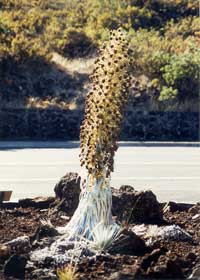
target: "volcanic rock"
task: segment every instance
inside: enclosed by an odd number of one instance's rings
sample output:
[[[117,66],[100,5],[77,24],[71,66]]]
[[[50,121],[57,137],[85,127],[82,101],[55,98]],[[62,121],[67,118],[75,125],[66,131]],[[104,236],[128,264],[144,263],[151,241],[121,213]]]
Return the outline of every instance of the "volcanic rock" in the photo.
[[[144,276],[149,279],[167,279],[184,279],[184,277],[182,267],[182,260],[178,258],[172,260],[166,256],[165,259],[162,254],[156,262],[157,256],[155,255],[159,254],[158,250],[157,252],[153,253],[152,258],[155,253],[154,261],[150,262],[151,257],[150,256],[144,257],[142,262],[143,266],[144,267],[141,266],[138,270],[137,277],[140,278],[140,276]],[[161,257],[163,260],[165,261],[161,261]]]
[[[12,276],[20,279],[24,279],[25,277],[25,268],[27,261],[28,260],[26,256],[20,255],[14,255],[9,258],[4,267],[4,274],[7,276]]]
[[[168,201],[170,202],[166,203],[163,209],[163,211],[164,213],[168,211],[173,212],[180,210],[179,209],[178,204],[176,202]]]
[[[189,252],[186,257],[186,259],[188,259],[192,261],[195,261],[197,257],[197,255],[195,253],[191,252]]]
[[[9,246],[3,245],[5,244],[0,244],[0,260],[8,256],[9,256],[10,253]]]
[[[49,208],[50,204],[52,204],[55,200],[55,198],[53,197],[38,197],[34,198],[28,198],[19,200],[19,206],[24,207],[22,208],[28,207],[32,207],[41,209],[45,209]]]
[[[129,230],[125,229],[124,229],[117,240],[115,241],[114,242],[110,250],[111,253],[119,254],[136,255],[140,255],[147,251],[147,248],[144,241],[138,236],[133,232]]]
[[[193,206],[187,211],[190,213],[194,215],[198,214],[199,212],[200,214],[200,204],[197,204]]]
[[[142,269],[146,269],[145,270],[153,263],[156,263],[158,259],[161,255],[165,254],[166,251],[162,248],[163,249],[158,248],[160,249],[154,249],[151,253],[146,255],[143,259],[141,265]]]
[[[169,276],[170,277],[178,279],[180,279],[184,278],[183,269],[182,271],[181,264],[181,260],[178,258],[174,259],[176,260],[169,259],[166,263],[167,267],[167,271],[166,271]]]
[[[24,253],[29,250],[31,246],[30,244],[30,240],[29,236],[23,235],[25,236],[21,236],[16,238],[9,241],[4,244],[6,246],[8,246],[9,250],[16,253],[17,252],[19,251]]]
[[[133,189],[122,186],[119,190],[115,189],[112,189],[113,197],[113,205],[112,209],[113,215],[117,216],[121,221],[124,220],[128,223],[137,222],[158,224],[163,222],[162,210],[158,201],[154,193],[150,190],[138,192]]]
[[[80,192],[80,178],[77,173],[70,172],[61,178],[61,179],[56,185],[54,189],[55,194],[56,198],[60,200],[60,202],[58,206],[58,210],[64,211],[69,215],[73,215],[73,214],[76,209],[78,205]]]
[[[163,213],[170,212],[174,213],[174,212],[178,211],[180,212],[185,211],[193,207],[193,204],[183,203],[179,203],[171,201],[170,201],[166,203],[165,203],[163,207]]]

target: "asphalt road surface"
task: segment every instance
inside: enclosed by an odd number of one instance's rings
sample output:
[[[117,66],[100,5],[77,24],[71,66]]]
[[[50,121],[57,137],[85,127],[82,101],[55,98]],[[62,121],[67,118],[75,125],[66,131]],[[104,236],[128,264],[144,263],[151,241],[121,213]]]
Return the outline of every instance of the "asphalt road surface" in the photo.
[[[171,200],[181,202],[196,202],[200,201],[200,150],[198,145],[177,144],[143,143],[127,143],[122,143],[119,148],[115,158],[115,171],[112,175],[112,179],[111,186],[118,187],[123,184],[131,185],[137,190],[151,189],[157,196],[160,201],[166,201]],[[0,142],[0,190],[13,190],[13,194],[10,200],[14,201],[20,198],[53,195],[53,190],[55,185],[66,172],[73,171],[80,172],[79,160],[78,156],[79,152],[78,143],[43,142],[17,142]]]

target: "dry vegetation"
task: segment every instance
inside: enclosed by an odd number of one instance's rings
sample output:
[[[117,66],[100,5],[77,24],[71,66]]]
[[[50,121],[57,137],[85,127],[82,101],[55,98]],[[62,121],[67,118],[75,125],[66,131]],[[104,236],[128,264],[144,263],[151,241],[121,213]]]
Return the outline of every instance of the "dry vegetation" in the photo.
[[[199,37],[200,31],[200,20],[198,16],[199,0],[114,0],[110,1],[100,0],[86,0],[80,1],[60,0],[56,1],[36,0],[29,1],[25,0],[0,0],[0,71],[3,78],[0,82],[0,99],[2,106],[11,106],[18,107],[22,106],[45,108],[53,107],[64,108],[78,108],[81,94],[83,100],[88,85],[83,85],[83,75],[87,76],[91,70],[93,58],[96,54],[100,43],[108,39],[109,30],[121,27],[127,31],[134,51],[132,55],[133,61],[133,72],[140,84],[141,91],[146,93],[152,101],[151,108],[156,109],[171,108],[176,109],[197,110],[198,106],[193,107],[198,97],[199,89],[200,41]],[[141,75],[145,75],[145,81],[142,85],[139,79]],[[68,88],[74,94],[71,99]]]

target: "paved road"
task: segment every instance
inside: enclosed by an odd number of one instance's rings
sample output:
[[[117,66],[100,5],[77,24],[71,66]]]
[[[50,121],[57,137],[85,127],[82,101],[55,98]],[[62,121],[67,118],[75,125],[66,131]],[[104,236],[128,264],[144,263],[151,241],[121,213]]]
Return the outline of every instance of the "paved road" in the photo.
[[[172,200],[182,202],[195,202],[200,201],[200,148],[196,145],[188,146],[185,144],[180,145],[170,144],[172,145],[155,143],[151,144],[133,143],[122,143],[117,153],[115,160],[115,171],[112,177],[112,186],[118,187],[122,184],[129,184],[133,186],[138,190],[147,189],[151,189],[157,196],[160,201],[165,201]],[[63,145],[63,143],[38,143],[32,142],[27,145],[27,143],[2,143],[0,145],[0,190],[4,190],[9,189],[13,190],[12,201],[24,197],[32,197],[40,195],[53,195],[53,189],[55,185],[64,174],[69,171],[80,171],[78,155],[79,153],[78,143],[70,143]]]

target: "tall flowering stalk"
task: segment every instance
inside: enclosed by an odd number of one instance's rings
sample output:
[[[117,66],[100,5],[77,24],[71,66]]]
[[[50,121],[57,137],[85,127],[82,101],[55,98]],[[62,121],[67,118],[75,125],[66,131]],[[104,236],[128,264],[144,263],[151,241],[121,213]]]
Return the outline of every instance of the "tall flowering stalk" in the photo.
[[[123,32],[119,29],[111,32],[109,41],[104,44],[100,50],[100,54],[95,63],[95,68],[91,76],[92,84],[92,90],[87,94],[85,108],[85,115],[84,120],[81,126],[80,141],[80,149],[81,147],[80,159],[81,165],[85,171],[81,183],[81,193],[79,205],[71,220],[65,228],[68,232],[71,238],[78,236],[84,236],[92,241],[94,231],[99,224],[102,224],[104,228],[112,226],[114,236],[118,230],[118,226],[112,221],[111,209],[112,205],[112,197],[110,185],[110,175],[113,171],[114,157],[116,151],[118,147],[117,142],[123,116],[123,111],[127,102],[128,96],[128,89],[130,85],[129,66],[130,68],[129,49],[129,45]]]

